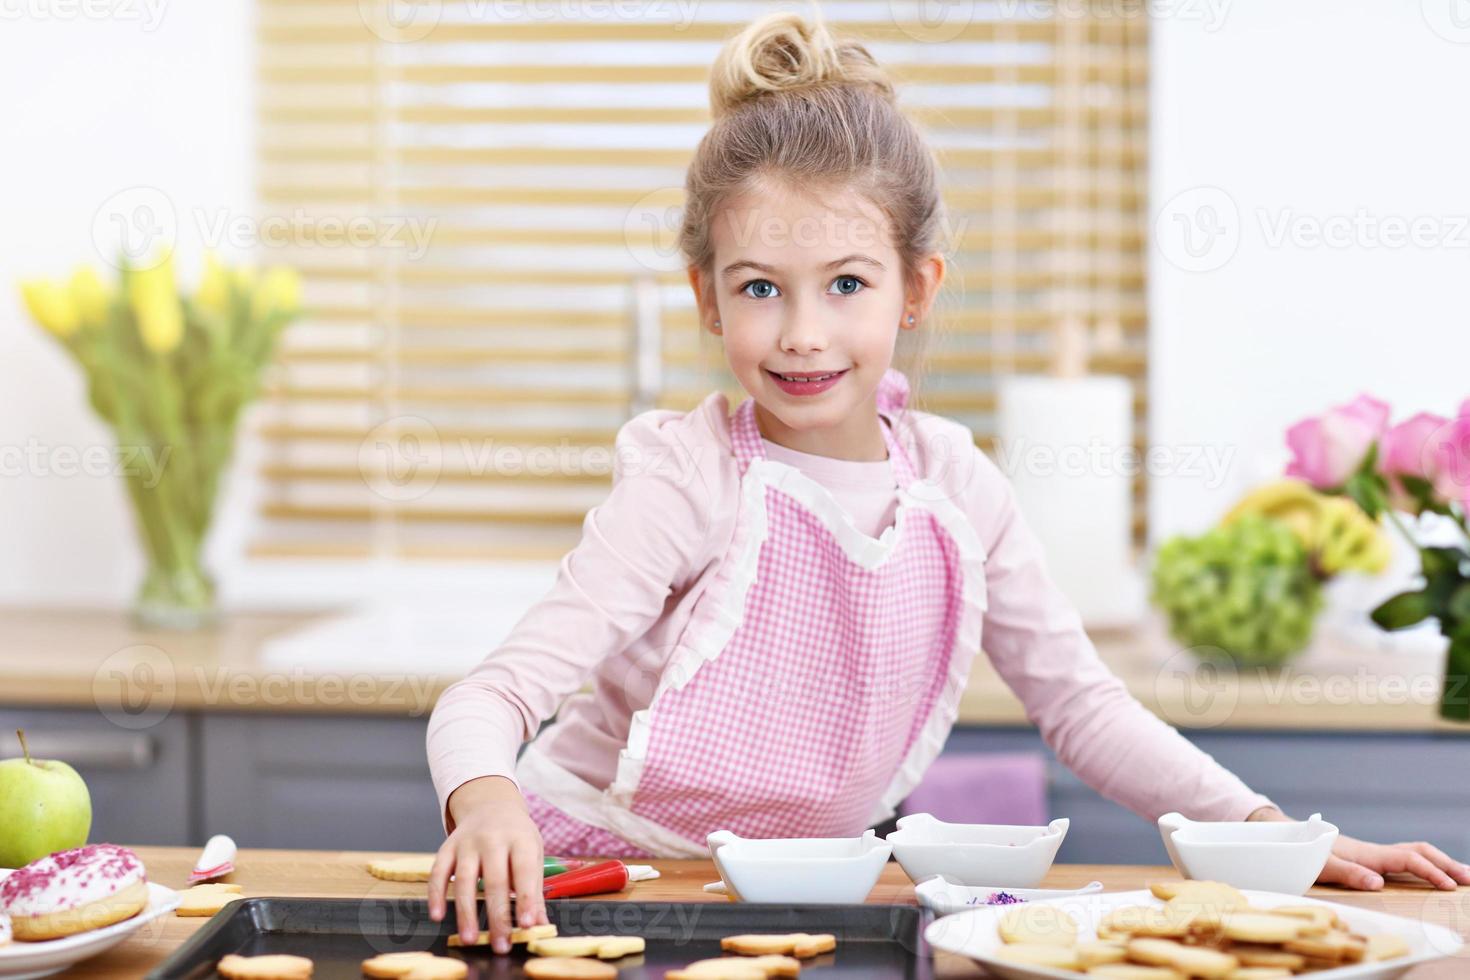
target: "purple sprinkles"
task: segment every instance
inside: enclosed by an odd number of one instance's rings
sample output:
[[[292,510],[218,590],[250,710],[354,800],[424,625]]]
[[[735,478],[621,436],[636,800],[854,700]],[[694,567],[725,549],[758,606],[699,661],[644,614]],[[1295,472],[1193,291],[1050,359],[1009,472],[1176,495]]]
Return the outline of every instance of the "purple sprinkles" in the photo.
[[[1018,904],[1024,903],[1026,900],[1002,891],[998,891],[993,893],[982,903],[977,899],[971,899],[969,904],[981,904],[996,906],[1000,906]]]

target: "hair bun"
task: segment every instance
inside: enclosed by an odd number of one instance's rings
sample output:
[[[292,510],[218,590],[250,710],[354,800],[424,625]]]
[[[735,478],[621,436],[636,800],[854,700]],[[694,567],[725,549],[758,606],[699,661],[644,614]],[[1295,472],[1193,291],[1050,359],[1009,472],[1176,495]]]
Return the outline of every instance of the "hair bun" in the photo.
[[[870,86],[891,102],[896,94],[887,74],[860,43],[835,40],[818,15],[812,22],[796,12],[770,13],[747,26],[723,46],[712,67],[710,90],[711,112],[716,119],[768,93],[824,84],[844,83]]]

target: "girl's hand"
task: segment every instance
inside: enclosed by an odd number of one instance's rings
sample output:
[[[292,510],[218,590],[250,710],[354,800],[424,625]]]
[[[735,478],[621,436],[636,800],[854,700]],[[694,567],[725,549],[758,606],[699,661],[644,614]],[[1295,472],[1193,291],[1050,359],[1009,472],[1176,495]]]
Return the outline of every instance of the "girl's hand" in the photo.
[[[1384,845],[1363,841],[1340,834],[1334,845],[1333,853],[1318,880],[1324,884],[1336,884],[1364,890],[1378,890],[1384,886],[1384,873],[1405,872],[1413,874],[1443,890],[1455,890],[1458,884],[1470,885],[1470,867],[1456,861],[1428,843],[1416,842]]]
[[[1377,844],[1339,834],[1327,863],[1318,879],[1318,884],[1334,884],[1362,890],[1378,890],[1384,886],[1384,874],[1398,872],[1413,874],[1440,889],[1453,890],[1459,885],[1470,885],[1470,867],[1451,858],[1437,848],[1424,842]],[[1248,819],[1286,821],[1291,820],[1275,807],[1266,807],[1252,813]]]
[[[441,922],[445,914],[449,876],[453,873],[459,935],[467,944],[479,937],[476,908],[476,877],[483,879],[489,932],[493,949],[502,954],[510,951],[510,888],[516,891],[520,927],[548,923],[543,897],[543,841],[515,784],[502,776],[489,776],[467,781],[452,793],[447,804],[454,828],[437,853],[428,884],[430,919]]]

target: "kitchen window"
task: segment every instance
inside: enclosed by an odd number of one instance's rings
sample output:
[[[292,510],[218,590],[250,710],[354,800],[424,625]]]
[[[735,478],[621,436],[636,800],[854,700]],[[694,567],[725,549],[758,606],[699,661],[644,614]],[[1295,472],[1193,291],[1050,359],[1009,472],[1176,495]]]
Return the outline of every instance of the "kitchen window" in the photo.
[[[714,338],[698,330],[689,287],[673,247],[685,163],[707,125],[707,69],[722,40],[773,3],[644,4],[636,18],[616,19],[618,5],[455,4],[259,1],[258,199],[278,233],[270,261],[288,261],[302,270],[311,315],[288,332],[252,430],[261,447],[260,519],[250,552],[273,557],[554,558],[576,543],[585,511],[607,494],[613,434],[632,414],[654,406],[686,410],[714,388],[741,399]],[[899,81],[901,101],[924,128],[941,159],[953,234],[950,270],[916,405],[967,422],[983,449],[994,444],[996,377],[1050,370],[1065,331],[1092,337],[1086,370],[1134,379],[1136,443],[1145,443],[1146,320],[1143,295],[1148,23],[1143,5],[1074,2],[977,5],[848,0],[821,5],[835,30],[860,37]],[[1135,483],[1135,540],[1143,541],[1142,476]]]

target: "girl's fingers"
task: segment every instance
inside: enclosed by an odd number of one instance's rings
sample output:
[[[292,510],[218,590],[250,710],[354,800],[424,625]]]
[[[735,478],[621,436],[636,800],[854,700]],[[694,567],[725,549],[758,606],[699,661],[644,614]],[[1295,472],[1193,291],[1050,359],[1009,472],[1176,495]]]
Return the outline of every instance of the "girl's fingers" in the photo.
[[[480,856],[470,847],[465,847],[457,855],[454,883],[458,930],[462,941],[472,944],[478,936],[478,929],[476,899],[476,881],[480,871]]]
[[[1377,890],[1382,888],[1384,883],[1382,876],[1364,865],[1333,855],[1328,860],[1318,881],[1325,884],[1338,884],[1348,887],[1363,890]]]
[[[542,892],[543,876],[541,850],[530,841],[519,843],[513,847],[511,860],[516,896],[516,906],[518,925],[524,927],[547,922]]]
[[[1422,854],[1415,851],[1404,845],[1398,845],[1389,849],[1384,862],[1388,871],[1404,871],[1414,874],[1443,890],[1455,890],[1456,884],[1452,878]]]
[[[509,881],[507,872],[509,857],[505,847],[498,845],[488,851],[480,872],[483,880],[487,922],[487,929],[490,935],[492,947],[497,953],[506,953],[510,951]]]
[[[1470,885],[1470,867],[1450,857],[1439,849],[1425,842],[1411,842],[1399,846],[1407,847],[1422,855],[1442,869],[1453,879],[1460,884]]]
[[[428,883],[428,898],[431,921],[439,922],[445,914],[446,896],[449,877],[453,870],[454,862],[454,845],[447,840],[439,849],[432,865]]]

